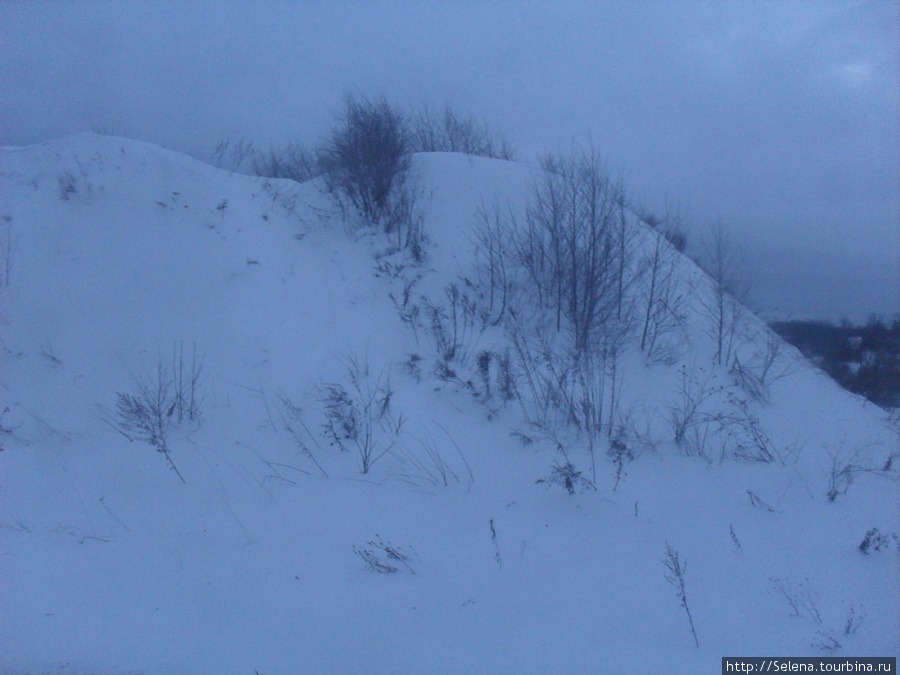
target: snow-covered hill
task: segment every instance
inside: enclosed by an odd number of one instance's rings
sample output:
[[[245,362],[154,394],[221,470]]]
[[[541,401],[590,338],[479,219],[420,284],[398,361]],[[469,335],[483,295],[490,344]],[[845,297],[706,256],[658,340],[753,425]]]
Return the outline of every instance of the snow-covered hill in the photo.
[[[448,310],[450,284],[474,299],[476,212],[487,204],[522,212],[533,177],[525,165],[452,154],[424,154],[414,158],[428,201],[426,261],[417,267],[378,233],[350,233],[321,186],[228,174],[183,155],[130,140],[81,133],[58,141],[0,152],[2,400],[0,471],[0,671],[17,673],[574,672],[711,672],[725,655],[895,655],[900,647],[896,433],[879,409],[843,391],[747,315],[736,348],[748,373],[760,374],[768,353],[772,359],[762,394],[728,368],[715,367],[701,313],[708,280],[689,260],[677,259],[678,283],[687,288],[686,323],[667,359],[647,359],[638,348],[625,348],[617,375],[624,442],[634,456],[619,478],[605,446],[593,458],[575,435],[562,439],[569,459],[598,489],[568,491],[550,480],[563,458],[548,435],[533,434],[522,416],[527,404],[488,393],[478,378],[476,353],[506,354],[510,339],[497,327],[460,323],[468,358],[452,377],[434,368],[440,346],[429,332],[429,311]],[[139,431],[122,429],[118,396],[156,387],[171,380],[165,413],[166,448],[183,481]],[[344,452],[328,441],[328,410],[335,425],[349,397],[390,413],[375,419],[372,469],[363,474],[357,444]],[[694,401],[708,423],[695,428],[705,457],[690,456],[673,441],[672,418]],[[700,649],[663,563],[668,544],[688,564],[683,579]],[[773,454],[772,461],[733,460],[753,439]],[[635,246],[650,247],[658,235],[634,221]],[[192,420],[187,399],[193,373],[198,418]]]

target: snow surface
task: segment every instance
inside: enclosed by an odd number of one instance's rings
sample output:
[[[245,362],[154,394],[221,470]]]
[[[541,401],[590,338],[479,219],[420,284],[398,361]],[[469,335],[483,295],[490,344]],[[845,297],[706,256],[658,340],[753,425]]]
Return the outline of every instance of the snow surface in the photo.
[[[470,278],[476,210],[484,203],[522,211],[532,176],[521,164],[448,154],[416,156],[428,203],[426,263],[397,271],[405,260],[378,234],[351,235],[320,185],[237,176],[147,143],[82,133],[66,139],[0,153],[0,197],[2,368],[0,483],[0,670],[13,673],[195,673],[400,672],[419,673],[718,672],[721,656],[820,655],[827,635],[843,644],[837,655],[898,655],[900,581],[897,542],[865,555],[857,548],[869,529],[898,533],[897,470],[881,471],[898,444],[884,412],[841,389],[785,345],[779,365],[784,375],[752,409],[780,456],[776,463],[688,458],[673,444],[665,419],[677,396],[681,367],[730,383],[728,371],[714,368],[696,307],[677,362],[652,364],[633,350],[624,356],[623,399],[647,433],[615,492],[615,468],[600,452],[596,489],[575,494],[537,483],[561,457],[547,441],[524,446],[509,432],[524,425],[518,404],[486,404],[431,374],[435,346],[400,320],[394,301],[411,275],[422,274],[414,297],[440,301],[445,285]],[[117,393],[133,389],[133,378],[170,362],[175,344],[203,355],[203,420],[170,430],[170,453],[185,483],[148,444],[130,441],[110,427]],[[362,475],[357,457],[330,446],[321,431],[321,383],[346,381],[345,363],[353,355],[393,386],[392,410],[404,413],[402,444]],[[377,538],[409,554],[411,571],[378,575],[353,550]],[[686,590],[700,645],[698,649],[662,562],[667,542],[687,561]],[[284,428],[282,395],[303,409],[325,477]],[[865,468],[833,502],[826,499],[833,463]],[[767,329],[750,316],[743,351],[752,359]],[[772,579],[817,608],[794,616]],[[683,259],[681,277],[695,289],[706,283],[695,265]],[[472,350],[504,343],[495,328],[472,338]],[[436,478],[429,451],[447,463],[448,485]],[[591,463],[583,446],[568,451],[580,469]],[[418,378],[403,366],[413,353],[423,358]],[[857,630],[843,633],[849,617],[863,617]]]

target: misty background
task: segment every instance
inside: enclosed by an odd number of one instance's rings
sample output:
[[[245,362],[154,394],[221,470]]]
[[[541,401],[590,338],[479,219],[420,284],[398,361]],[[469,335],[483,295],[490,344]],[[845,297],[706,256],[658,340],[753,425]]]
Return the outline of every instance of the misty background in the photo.
[[[513,142],[522,161],[591,138],[610,167],[621,172],[634,203],[660,213],[669,202],[684,212],[694,246],[718,220],[745,246],[754,282],[752,304],[765,318],[865,319],[874,312],[888,317],[900,311],[900,192],[898,188],[900,23],[895,2],[552,2],[120,2],[7,2],[0,5],[0,145],[28,145],[83,130],[146,140],[208,159],[220,141],[245,139],[263,148],[292,141],[313,145],[327,134],[345,91],[384,96],[398,105],[445,104],[482,119]]]

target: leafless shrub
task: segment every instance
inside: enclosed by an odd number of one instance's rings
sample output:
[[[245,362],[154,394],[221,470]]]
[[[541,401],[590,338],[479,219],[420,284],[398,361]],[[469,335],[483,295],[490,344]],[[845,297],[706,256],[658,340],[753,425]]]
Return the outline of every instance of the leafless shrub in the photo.
[[[410,127],[406,116],[383,98],[373,99],[347,94],[344,99],[344,107],[330,136],[318,152],[318,165],[325,174],[327,188],[347,215],[351,211],[361,218],[363,225],[377,227],[387,234],[396,236],[399,247],[409,249],[417,259],[421,259],[423,215],[421,211],[422,192],[416,177],[411,170],[410,155],[413,149]]]
[[[682,366],[679,370],[681,377],[676,401],[669,406],[669,421],[672,428],[675,442],[689,454],[708,458],[706,447],[710,434],[713,430],[711,425],[715,420],[716,410],[706,410],[706,404],[721,396],[725,387],[716,383],[717,377],[715,373],[700,367],[689,372],[686,366]]]
[[[6,450],[4,440],[5,436],[12,435],[14,429],[8,421],[7,415],[11,412],[10,406],[5,406],[1,412],[0,410],[0,452]]]
[[[73,195],[77,194],[78,190],[76,177],[70,172],[66,172],[57,176],[60,196],[60,199],[64,201],[69,201]]]
[[[758,418],[752,411],[748,400],[730,391],[725,396],[725,407],[715,414],[722,450],[720,460],[724,460],[726,454],[730,454],[733,459],[767,463],[780,459],[779,454],[768,435],[764,431]]]
[[[680,346],[686,342],[684,338],[686,293],[681,286],[684,282],[684,275],[679,275],[679,255],[675,248],[661,236],[655,235],[645,261],[646,271],[641,277],[643,302],[642,321],[640,346],[648,358],[669,361],[674,359]]]
[[[762,352],[751,366],[756,368],[757,376],[760,383],[765,387],[791,374],[796,368],[796,362],[785,354],[785,341],[772,330],[767,328],[765,346]]]
[[[496,326],[502,322],[513,297],[515,287],[514,246],[514,234],[509,228],[514,219],[511,214],[502,214],[500,208],[496,204],[490,209],[483,202],[476,213],[476,227],[474,241],[476,280],[475,287],[479,289],[484,306],[484,323]]]
[[[438,445],[430,435],[427,439],[412,438],[415,442],[415,447],[398,443],[392,451],[387,461],[389,474],[392,478],[415,485],[421,485],[425,483],[436,486],[449,486],[451,482],[459,482],[459,477],[452,467],[445,459]]]
[[[483,323],[505,327],[513,347],[506,382],[514,385],[527,423],[547,428],[570,426],[585,434],[591,450],[602,433],[610,437],[618,420],[622,375],[620,357],[637,324],[638,282],[644,272],[644,263],[634,254],[635,230],[626,217],[624,185],[603,167],[596,147],[574,147],[571,152],[543,157],[524,217],[482,205],[479,211],[475,246],[477,262],[475,288],[479,289]]]
[[[865,536],[858,548],[863,554],[868,554],[872,551],[879,551],[883,548],[889,547],[892,541],[900,550],[900,539],[896,533],[892,533],[890,536],[883,534],[876,528],[872,528],[866,532]]]
[[[757,373],[750,368],[742,364],[739,358],[736,355],[731,364],[730,372],[735,381],[735,385],[741,389],[755,401],[768,401],[768,393],[767,388]]]
[[[322,173],[316,153],[312,149],[297,143],[290,143],[281,147],[272,147],[265,153],[258,151],[253,154],[252,165],[252,171],[257,176],[273,178],[285,178],[302,183],[313,179]]]
[[[828,479],[828,487],[826,495],[829,502],[834,502],[838,497],[847,493],[854,480],[854,466],[842,460],[836,455],[831,455],[831,467]]]
[[[351,356],[345,360],[347,385],[341,382],[327,382],[322,384],[320,401],[324,404],[325,419],[324,430],[333,443],[343,450],[355,449],[359,459],[361,473],[368,473],[373,465],[393,449],[401,432],[404,422],[402,413],[395,418],[390,407],[393,394],[389,379],[381,376],[371,377],[368,361]]]
[[[480,333],[477,317],[477,303],[455,283],[450,283],[445,288],[446,304],[435,304],[425,301],[425,313],[429,321],[428,330],[440,359],[445,363],[456,362],[462,365],[467,365]]]
[[[687,602],[685,586],[686,562],[681,560],[678,552],[667,541],[665,556],[663,562],[668,572],[665,576],[666,580],[675,588],[677,597],[681,605],[684,609],[688,618],[691,631],[696,647],[699,648],[699,643],[692,616]]]
[[[843,635],[850,636],[856,633],[859,628],[865,620],[865,614],[862,613],[862,607],[858,614],[856,610],[855,605],[851,605],[846,619],[843,625],[842,630]]]
[[[283,428],[291,435],[301,452],[312,461],[325,478],[328,474],[312,452],[311,446],[315,446],[318,451],[320,447],[317,438],[308,427],[304,419],[302,409],[294,404],[285,394],[279,394],[279,399],[282,405],[281,416]]]
[[[445,104],[441,112],[435,112],[426,103],[413,117],[413,143],[416,152],[456,152],[479,156],[510,160],[514,159],[514,148],[504,137],[491,131],[486,123],[477,120],[472,116],[462,116],[456,113],[449,104]]]
[[[882,448],[879,444],[869,447],[860,447],[849,451],[842,448],[830,454],[831,464],[828,479],[828,488],[826,494],[829,502],[834,502],[840,496],[846,494],[853,483],[857,475],[866,474],[896,480],[897,474],[892,462],[896,454],[892,452],[882,466],[879,458],[877,465],[873,452]]]
[[[798,583],[794,583],[787,579],[770,578],[773,593],[776,598],[789,606],[792,611],[792,615],[797,617],[806,616],[818,624],[822,624],[822,618],[817,606],[817,598],[814,593],[810,591],[808,579]]]
[[[421,313],[421,306],[418,302],[423,300],[420,296],[418,301],[413,301],[412,291],[414,287],[422,277],[422,275],[417,275],[412,278],[405,280],[401,293],[390,292],[389,295],[401,320],[405,324],[411,329],[417,345],[419,345],[419,332]]]
[[[481,350],[476,356],[476,362],[477,370],[483,389],[483,398],[489,401],[492,397],[491,386],[491,365],[493,358],[493,353],[489,350]]]
[[[512,359],[508,348],[498,354],[495,360],[498,364],[496,376],[496,387],[500,394],[501,398],[504,402],[512,401],[518,397],[516,378],[512,365]]]
[[[732,358],[739,329],[745,313],[743,303],[748,295],[748,285],[744,254],[733,242],[723,224],[719,222],[711,231],[704,245],[700,261],[701,266],[709,276],[709,287],[701,290],[698,297],[707,320],[705,329],[715,344],[714,362],[719,365],[728,364]]]
[[[613,488],[615,492],[620,481],[626,474],[625,468],[634,458],[634,453],[626,444],[622,438],[615,437],[609,440],[609,446],[607,452],[607,456],[613,463],[615,467],[615,482]]]
[[[498,565],[498,569],[502,569],[502,561],[497,534],[496,531],[493,518],[489,518],[489,523],[491,535],[491,539],[494,546],[495,553],[494,558]]]
[[[186,418],[192,421],[199,421],[204,397],[202,391],[204,356],[198,355],[196,343],[192,343],[191,355],[189,364],[185,358],[183,341],[179,343],[173,343],[172,370],[174,405],[173,413],[179,423]]]
[[[391,574],[399,571],[398,565],[405,567],[409,573],[414,575],[415,572],[409,563],[411,557],[401,548],[385,542],[381,539],[380,535],[376,535],[376,539],[367,541],[367,547],[352,546],[354,553],[361,558],[368,568],[374,572]]]
[[[733,523],[730,527],[729,531],[732,542],[736,552],[741,554],[743,551],[742,546],[734,530]]]
[[[236,141],[229,139],[220,141],[209,158],[209,163],[219,168],[232,172],[251,172],[255,158],[258,153],[252,142],[242,138]]]
[[[619,392],[622,386],[618,349],[598,347],[587,351],[580,351],[533,326],[529,329],[512,321],[509,325],[509,333],[516,357],[518,397],[525,419],[534,426],[545,429],[571,427],[586,435],[590,445],[603,434],[612,435],[618,415]]]
[[[769,512],[775,513],[775,508],[773,507],[767,502],[760,497],[753,491],[748,489],[747,492],[751,505],[756,508],[761,508]]]
[[[167,432],[177,404],[173,388],[172,377],[160,358],[157,362],[155,374],[133,377],[134,392],[117,392],[115,412],[105,416],[106,423],[131,441],[136,440],[147,443],[164,456],[167,463],[183,482],[186,481],[172,460],[167,440]]]
[[[635,402],[625,410],[620,413],[617,423],[610,438],[617,437],[627,443],[635,458],[645,451],[656,451],[658,441],[654,427],[654,422],[660,416],[657,410],[648,410],[645,405]]]
[[[0,291],[6,289],[10,284],[12,265],[14,250],[14,242],[12,234],[12,217],[5,213],[2,217],[0,236]]]
[[[845,639],[854,635],[864,620],[865,616],[856,612],[855,606],[851,605],[847,618],[840,630],[820,630],[816,632],[814,640],[811,645],[821,651],[833,654],[842,651],[844,647],[843,642]]]
[[[667,201],[664,213],[661,217],[644,209],[638,209],[637,214],[644,223],[661,234],[678,252],[685,252],[688,244],[688,237],[684,222],[683,210],[674,206]]]
[[[822,630],[816,632],[816,636],[811,645],[821,651],[829,653],[837,653],[843,649],[843,645],[839,640],[833,631],[820,631]]]
[[[629,266],[626,259],[629,249],[626,241],[620,241],[624,225],[624,189],[603,168],[597,148],[575,148],[571,154],[546,156],[542,161],[542,171],[536,181],[524,223],[515,229],[515,253],[535,301],[554,315],[556,332],[565,329],[571,333],[574,350],[582,352],[594,345],[604,343],[614,322],[621,320],[625,285],[631,282],[623,277]]]
[[[568,461],[561,463],[555,461],[551,467],[551,471],[548,477],[544,478],[538,478],[535,482],[540,484],[542,483],[548,486],[559,486],[566,490],[568,494],[573,495],[579,491],[583,491],[587,489],[596,489],[593,483],[578,470],[572,462]]]

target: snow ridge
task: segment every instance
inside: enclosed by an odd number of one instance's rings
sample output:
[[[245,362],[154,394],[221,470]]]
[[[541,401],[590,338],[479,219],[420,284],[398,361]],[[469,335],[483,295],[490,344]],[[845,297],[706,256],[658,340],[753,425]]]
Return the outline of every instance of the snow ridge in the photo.
[[[447,360],[452,374],[439,369],[441,346],[429,329],[455,287],[460,308],[478,301],[473,247],[480,208],[494,206],[523,214],[535,174],[524,164],[444,153],[417,154],[414,165],[428,191],[427,261],[417,266],[375,232],[349,232],[321,185],[230,174],[151,144],[87,133],[35,146],[0,149],[2,392],[0,493],[0,665],[5,672],[619,672],[660,668],[691,673],[717,668],[723,655],[888,655],[898,653],[897,434],[883,411],[841,390],[746,312],[733,361],[717,367],[702,315],[711,282],[694,263],[676,253],[673,282],[685,298],[685,327],[672,334],[665,358],[650,359],[634,344],[623,352],[617,376],[623,446],[605,445],[592,454],[577,433],[540,434],[526,424],[523,400],[503,395],[501,357],[516,350],[501,328],[462,322],[467,359]],[[117,426],[116,394],[159,382],[160,368],[171,381],[160,422],[183,484],[155,449]],[[692,626],[665,576],[667,550],[679,555]],[[629,215],[633,247],[650,254],[660,235]],[[175,420],[193,375],[201,401],[199,418]],[[375,461],[360,465],[360,442],[369,442]],[[859,548],[874,527],[884,546]],[[347,430],[348,409],[362,427]]]

